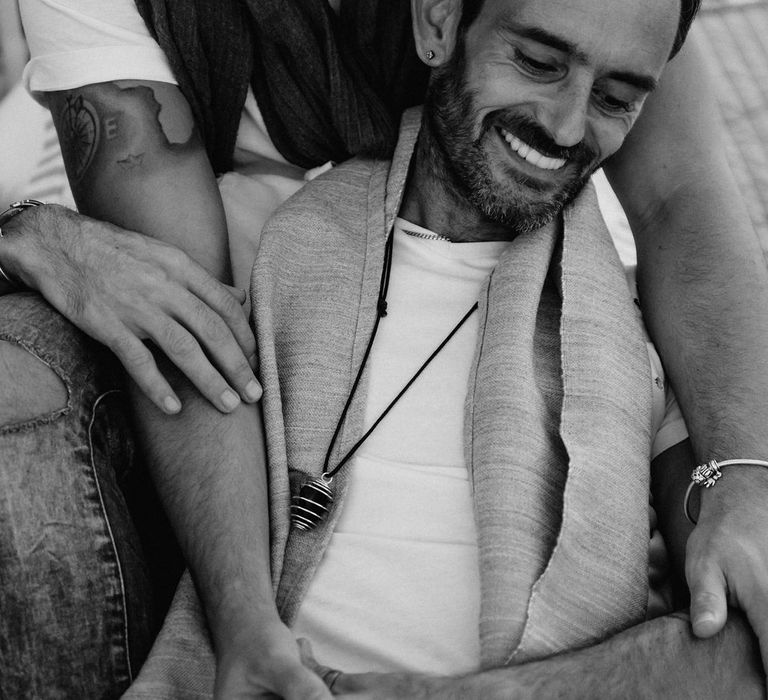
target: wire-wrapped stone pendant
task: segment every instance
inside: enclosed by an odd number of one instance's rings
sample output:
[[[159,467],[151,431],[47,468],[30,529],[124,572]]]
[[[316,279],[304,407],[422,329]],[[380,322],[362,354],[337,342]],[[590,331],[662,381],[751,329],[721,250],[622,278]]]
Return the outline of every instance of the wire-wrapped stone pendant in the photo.
[[[310,480],[302,486],[298,494],[292,498],[291,507],[291,521],[293,526],[300,530],[312,530],[325,519],[334,500],[333,493],[330,488],[331,479],[321,477]]]

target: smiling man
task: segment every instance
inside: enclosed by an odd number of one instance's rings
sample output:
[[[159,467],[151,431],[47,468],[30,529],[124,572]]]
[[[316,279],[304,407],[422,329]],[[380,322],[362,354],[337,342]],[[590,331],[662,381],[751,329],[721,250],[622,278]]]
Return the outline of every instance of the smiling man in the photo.
[[[470,201],[472,218],[481,215],[482,226],[472,228],[471,239],[505,238],[546,225],[575,197],[602,160],[617,151],[634,122],[647,95],[654,89],[667,57],[667,42],[676,25],[676,2],[606,10],[602,2],[589,7],[562,6],[558,3],[518,2],[511,13],[507,3],[488,2],[466,32],[459,31],[455,47],[440,47],[430,62],[435,68],[427,103],[424,140],[429,152],[416,162],[422,166],[416,180],[430,179],[435,171],[450,173],[436,189],[452,197],[453,208],[465,212]],[[657,23],[665,22],[668,32],[659,32]],[[435,219],[438,231],[448,221]],[[599,32],[593,14],[601,14]]]
[[[378,697],[632,697],[762,695],[762,678],[744,622],[734,615],[717,641],[694,641],[685,619],[669,615],[647,622],[649,597],[649,481],[653,461],[660,519],[679,573],[688,531],[678,516],[685,486],[675,475],[691,458],[680,416],[665,406],[664,383],[615,251],[599,214],[589,177],[622,144],[692,17],[694,5],[676,0],[484,0],[413,0],[416,47],[434,71],[423,113],[406,113],[393,161],[356,158],[309,183],[265,227],[253,277],[252,299],[259,349],[269,467],[271,568],[280,618],[330,667],[316,667],[305,647],[304,662],[319,671],[334,693]],[[301,672],[290,638],[275,620],[236,602],[237,588],[230,585],[228,606],[208,611],[218,662],[217,697],[251,697],[270,690],[291,698],[325,697]],[[187,579],[147,666],[127,697],[186,697],[213,684],[213,660],[195,595]],[[232,508],[254,508],[242,483],[232,480]],[[237,454],[237,435],[229,433],[226,448]]]

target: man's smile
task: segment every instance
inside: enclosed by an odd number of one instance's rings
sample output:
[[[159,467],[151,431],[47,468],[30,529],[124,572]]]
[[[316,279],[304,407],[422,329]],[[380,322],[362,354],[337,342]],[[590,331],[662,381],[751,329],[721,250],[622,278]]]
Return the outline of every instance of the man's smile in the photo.
[[[567,161],[561,158],[552,158],[541,153],[515,136],[504,128],[499,127],[499,131],[511,150],[523,160],[541,170],[557,170],[563,167]]]

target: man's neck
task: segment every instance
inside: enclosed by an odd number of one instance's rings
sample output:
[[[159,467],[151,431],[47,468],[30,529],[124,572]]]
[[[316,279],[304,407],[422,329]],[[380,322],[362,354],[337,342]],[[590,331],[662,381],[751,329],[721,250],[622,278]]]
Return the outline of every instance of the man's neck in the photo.
[[[511,240],[517,235],[511,228],[488,218],[464,196],[450,180],[450,176],[438,146],[431,141],[428,120],[424,119],[407,181],[400,212],[402,218],[458,242],[473,242]]]
[[[470,242],[504,240],[510,240],[515,236],[508,228],[485,217],[469,202],[446,182],[447,175],[442,173],[443,169],[436,165],[422,132],[419,138],[407,182],[400,210],[400,216],[408,221],[440,234],[456,242]]]

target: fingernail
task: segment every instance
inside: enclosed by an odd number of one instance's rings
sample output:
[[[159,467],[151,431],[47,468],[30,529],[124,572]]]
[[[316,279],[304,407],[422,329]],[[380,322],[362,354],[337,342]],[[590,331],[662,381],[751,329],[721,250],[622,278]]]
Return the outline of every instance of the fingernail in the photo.
[[[228,389],[222,393],[221,397],[221,401],[225,408],[229,410],[232,410],[238,406],[240,402],[239,398],[234,392]]]
[[[262,389],[260,384],[254,380],[251,380],[246,386],[244,391],[247,397],[251,401],[256,401],[260,399],[262,395]]]
[[[163,400],[163,406],[167,413],[173,414],[178,413],[181,409],[181,405],[179,401],[175,397],[169,396]]]
[[[715,617],[713,613],[709,612],[705,612],[698,615],[697,614],[695,622],[697,625],[706,624],[710,624],[715,621]]]

